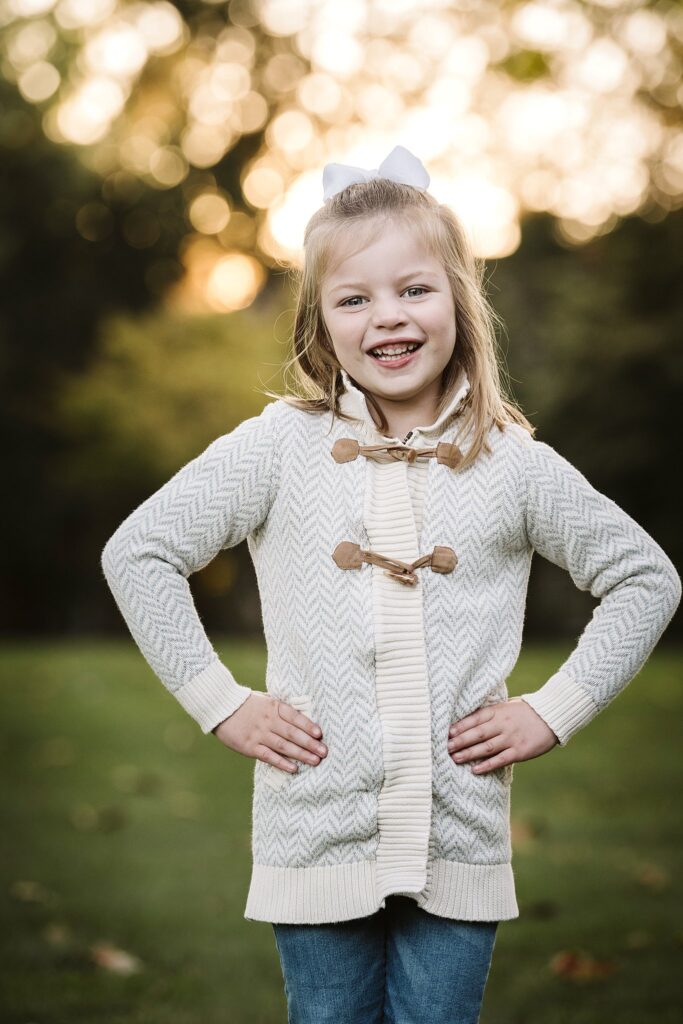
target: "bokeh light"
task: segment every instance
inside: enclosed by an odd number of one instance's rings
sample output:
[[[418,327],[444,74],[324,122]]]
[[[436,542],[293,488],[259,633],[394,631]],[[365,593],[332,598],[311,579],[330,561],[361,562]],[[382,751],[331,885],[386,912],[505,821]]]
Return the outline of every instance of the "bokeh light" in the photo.
[[[226,251],[217,240],[201,235],[191,235],[186,238],[181,256],[185,272],[183,277],[169,293],[167,300],[169,307],[185,312],[204,312],[208,310],[225,313],[247,308],[254,300],[263,286],[266,274],[263,265],[252,255],[238,251]]]
[[[95,76],[86,81],[57,109],[56,126],[59,133],[50,135],[56,141],[65,141],[85,145],[96,142],[105,136],[113,120],[121,111],[125,103],[126,95],[120,83],[113,79],[102,76]]]
[[[227,20],[223,4],[204,1],[200,8],[218,14],[207,31],[193,32],[189,15],[165,0],[4,0],[3,71],[27,103],[42,106],[42,130],[55,143],[80,147],[84,163],[107,179],[120,170],[159,190],[188,185],[187,228],[212,238],[223,252],[248,237],[268,261],[298,261],[305,220],[322,204],[321,169],[329,160],[375,168],[397,143],[417,153],[431,172],[434,193],[461,213],[479,256],[494,258],[510,254],[521,241],[520,221],[526,211],[547,212],[557,219],[560,236],[578,244],[611,229],[618,218],[655,204],[664,211],[680,205],[683,187],[679,109],[683,98],[680,68],[683,18],[675,4],[600,0],[590,7],[575,0],[532,0],[506,5],[436,5],[428,0],[260,0],[259,4],[231,3]],[[238,198],[201,188],[201,176],[222,163],[245,136],[262,132],[264,137],[240,169],[240,185],[247,210],[237,211]],[[128,236],[133,246],[148,245],[157,228],[130,221]],[[29,135],[13,125],[14,146]]]
[[[59,87],[61,79],[59,72],[53,65],[45,61],[37,61],[19,75],[17,81],[20,92],[25,99],[33,103],[39,103],[48,99],[56,92]]]
[[[192,200],[189,209],[189,218],[194,228],[198,231],[205,234],[219,234],[227,225],[230,218],[230,207],[224,196],[216,193],[203,193]]]
[[[149,165],[150,174],[155,184],[163,188],[171,188],[179,184],[187,176],[188,170],[187,162],[181,150],[174,146],[162,146],[155,149],[150,158]]]

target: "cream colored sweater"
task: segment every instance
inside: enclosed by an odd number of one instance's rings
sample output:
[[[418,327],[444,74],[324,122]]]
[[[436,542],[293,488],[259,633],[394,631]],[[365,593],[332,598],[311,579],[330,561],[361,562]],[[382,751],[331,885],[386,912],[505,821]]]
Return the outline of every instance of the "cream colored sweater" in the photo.
[[[333,457],[334,444],[346,438],[376,444],[378,436],[361,392],[348,380],[342,406],[354,422],[298,410],[279,400],[215,441],[131,513],[106,542],[101,567],[128,627],[154,672],[206,734],[241,705],[252,691],[219,659],[196,612],[187,579],[225,549],[247,540],[257,575],[267,648],[266,689],[319,721],[329,753],[318,765],[301,764],[294,776],[255,760],[251,839],[253,864],[244,917],[251,920],[293,923],[335,922],[370,915],[394,892],[406,894],[432,913],[457,920],[503,920],[518,916],[510,836],[510,766],[474,776],[467,764],[456,765],[447,752],[448,726],[486,703],[507,699],[506,683],[520,651],[529,568],[534,551],[567,569],[576,585],[600,601],[570,656],[533,692],[523,696],[556,733],[562,747],[618,695],[643,666],[680,602],[681,580],[666,553],[638,524],[555,451],[515,425],[488,433],[491,454],[483,453],[463,472],[436,461],[380,463],[363,455],[342,464]],[[406,562],[446,545],[458,556],[449,573],[422,566],[409,587],[370,562],[342,569],[332,556],[342,541]],[[469,385],[464,374],[439,422],[413,431],[409,444],[429,448],[436,440],[469,448],[457,412]]]

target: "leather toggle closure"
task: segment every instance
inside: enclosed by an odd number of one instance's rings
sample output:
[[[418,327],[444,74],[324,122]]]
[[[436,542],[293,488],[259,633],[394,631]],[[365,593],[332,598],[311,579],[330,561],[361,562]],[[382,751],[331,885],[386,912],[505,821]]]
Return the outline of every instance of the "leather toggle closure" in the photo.
[[[435,447],[427,448],[418,448],[401,444],[372,444],[362,445],[354,438],[341,438],[336,440],[331,450],[332,455],[337,463],[346,463],[354,460],[360,455],[374,459],[379,462],[404,461],[411,463],[418,458],[427,457],[435,457],[438,463],[446,465],[452,468],[456,468],[464,457],[459,447],[453,443],[445,442],[439,442]]]
[[[453,549],[447,546],[435,546],[430,554],[422,556],[410,563],[387,557],[373,551],[362,549],[359,544],[348,541],[342,541],[336,547],[332,556],[338,567],[342,569],[360,569],[363,562],[371,563],[386,569],[385,575],[396,579],[405,585],[415,585],[418,580],[415,569],[425,566],[430,566],[432,571],[445,574],[453,571],[457,564],[458,559]]]

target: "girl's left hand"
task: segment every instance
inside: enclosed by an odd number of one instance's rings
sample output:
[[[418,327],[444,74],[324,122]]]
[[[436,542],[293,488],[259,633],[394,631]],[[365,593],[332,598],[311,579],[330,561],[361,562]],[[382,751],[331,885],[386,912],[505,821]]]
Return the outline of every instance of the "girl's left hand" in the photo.
[[[559,743],[558,738],[536,711],[521,698],[512,698],[507,701],[484,705],[471,714],[452,724],[449,731],[448,748],[449,754],[455,762],[461,764],[479,758],[487,758],[471,768],[472,773],[479,774],[517,762],[532,759],[545,753]]]

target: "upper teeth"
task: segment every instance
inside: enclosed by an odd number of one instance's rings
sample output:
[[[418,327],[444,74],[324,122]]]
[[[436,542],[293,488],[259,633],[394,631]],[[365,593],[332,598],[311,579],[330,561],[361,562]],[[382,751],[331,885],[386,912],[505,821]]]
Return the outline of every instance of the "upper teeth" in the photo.
[[[373,355],[391,355],[393,356],[406,353],[414,350],[420,345],[411,342],[411,343],[392,344],[372,349]]]

